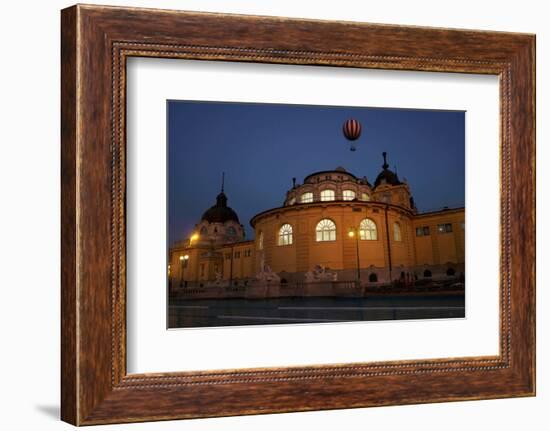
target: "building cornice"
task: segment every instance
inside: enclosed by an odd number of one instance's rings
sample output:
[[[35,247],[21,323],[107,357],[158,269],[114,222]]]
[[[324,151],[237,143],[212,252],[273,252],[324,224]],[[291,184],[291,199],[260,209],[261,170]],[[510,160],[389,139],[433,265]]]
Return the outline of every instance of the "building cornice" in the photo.
[[[415,212],[400,205],[390,204],[379,201],[360,201],[337,200],[333,201],[329,201],[306,203],[297,203],[293,205],[290,205],[273,208],[259,213],[252,217],[249,224],[254,228],[256,223],[262,218],[279,213],[284,213],[290,211],[316,208],[335,207],[349,207],[356,208],[354,207],[385,209],[385,208],[392,209],[403,213],[409,216],[415,216]]]
[[[443,209],[424,212],[419,212],[415,214],[416,219],[417,218],[428,217],[436,215],[454,213],[463,212],[465,211],[465,207],[456,207],[454,208],[443,208]]]
[[[318,171],[308,175],[304,178],[303,183],[305,184],[308,179],[315,176],[327,174],[348,175],[355,179],[356,180],[360,180],[362,179],[358,177],[351,173],[347,171],[329,170],[325,170],[321,171]]]

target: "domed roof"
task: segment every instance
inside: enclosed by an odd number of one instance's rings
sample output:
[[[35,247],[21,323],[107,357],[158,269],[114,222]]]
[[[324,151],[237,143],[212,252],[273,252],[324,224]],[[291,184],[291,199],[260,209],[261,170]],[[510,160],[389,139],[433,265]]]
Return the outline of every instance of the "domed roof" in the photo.
[[[239,223],[239,218],[235,211],[231,208],[227,206],[227,197],[223,191],[216,197],[216,204],[205,211],[200,220],[206,221],[210,223],[224,223],[228,221],[234,221]]]
[[[402,184],[398,177],[396,173],[388,169],[389,166],[386,160],[387,153],[383,152],[384,163],[382,166],[383,170],[379,174],[376,179],[374,185],[376,187],[381,184],[397,185]]]
[[[327,170],[319,171],[312,173],[308,175],[304,178],[304,183],[308,182],[308,180],[312,178],[320,175],[337,173],[340,174],[344,174],[352,178],[353,179],[357,179],[357,177],[353,174],[341,166],[339,166],[332,170]]]
[[[397,174],[390,170],[387,169],[380,172],[375,181],[375,187],[376,187],[381,184],[397,185],[402,184],[399,180]]]

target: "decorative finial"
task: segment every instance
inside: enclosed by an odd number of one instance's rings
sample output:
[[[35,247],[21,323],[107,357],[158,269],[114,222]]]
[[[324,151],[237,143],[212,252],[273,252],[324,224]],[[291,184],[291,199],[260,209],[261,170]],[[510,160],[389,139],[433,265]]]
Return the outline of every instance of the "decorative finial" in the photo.
[[[222,194],[224,191],[224,182],[225,174],[226,173],[222,172],[222,176],[221,189]]]
[[[384,162],[383,166],[382,166],[384,170],[387,170],[389,166],[387,162],[386,155],[387,157],[387,153],[385,152],[382,153],[384,161]]]
[[[296,188],[296,179],[294,176],[292,179],[293,184],[293,188]]]

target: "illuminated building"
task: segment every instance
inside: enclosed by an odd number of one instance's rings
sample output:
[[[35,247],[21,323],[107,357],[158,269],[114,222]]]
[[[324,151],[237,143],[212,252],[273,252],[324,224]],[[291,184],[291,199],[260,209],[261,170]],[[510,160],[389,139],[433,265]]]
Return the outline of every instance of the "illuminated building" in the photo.
[[[365,177],[358,177],[340,167],[310,174],[299,185],[294,178],[292,188],[287,191],[283,206],[264,210],[256,215],[249,221],[254,230],[254,240],[245,240],[244,230],[235,211],[228,206],[228,200],[222,188],[215,205],[205,212],[193,232],[194,238],[177,243],[170,251],[170,283],[171,287],[248,286],[258,285],[268,274],[273,274],[277,282],[290,285],[325,280],[358,282],[362,285],[375,285],[394,281],[411,282],[422,279],[443,280],[463,278],[465,247],[465,208],[449,208],[423,213],[417,211],[407,181],[401,181],[396,173],[390,170],[384,152],[384,165],[372,185]],[[189,256],[184,261],[180,256]]]

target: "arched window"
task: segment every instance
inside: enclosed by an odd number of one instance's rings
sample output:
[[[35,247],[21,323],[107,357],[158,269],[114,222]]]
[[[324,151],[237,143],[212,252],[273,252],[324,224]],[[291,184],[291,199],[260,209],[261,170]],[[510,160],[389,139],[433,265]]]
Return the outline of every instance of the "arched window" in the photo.
[[[232,236],[236,235],[236,231],[234,227],[233,226],[229,226],[226,231],[227,234]]]
[[[335,199],[335,194],[334,190],[331,190],[327,189],[320,192],[320,200],[323,201],[334,201]]]
[[[369,282],[376,282],[378,281],[377,274],[375,273],[371,273],[369,276]]]
[[[377,228],[375,222],[371,219],[366,219],[362,220],[360,224],[360,239],[363,240],[377,240]]]
[[[323,219],[317,224],[316,229],[316,242],[327,241],[336,241],[336,225],[332,220],[328,219]]]
[[[368,193],[362,193],[361,198],[362,201],[369,201],[370,199],[370,197]]]
[[[309,203],[313,202],[313,193],[311,192],[306,192],[301,195],[301,203]]]
[[[393,227],[393,233],[394,241],[402,241],[401,228],[400,224],[398,222],[394,222]]]
[[[262,231],[260,231],[258,235],[257,245],[257,249],[259,250],[263,250],[264,246],[264,235]]]
[[[454,276],[455,274],[455,270],[451,267],[446,270],[446,275],[449,276]]]
[[[430,270],[426,269],[423,274],[424,277],[427,278],[431,278],[432,276],[432,272]]]
[[[297,198],[293,197],[289,200],[288,205],[294,205],[296,203],[296,199]]]
[[[204,227],[201,227],[200,232],[201,235],[205,235],[207,234],[207,230],[206,226],[202,226]]]
[[[291,245],[293,242],[293,233],[292,226],[289,224],[283,224],[279,230],[278,237],[278,245],[282,246],[287,245]]]
[[[343,190],[343,200],[347,201],[354,200],[356,196],[355,192],[352,190]]]

